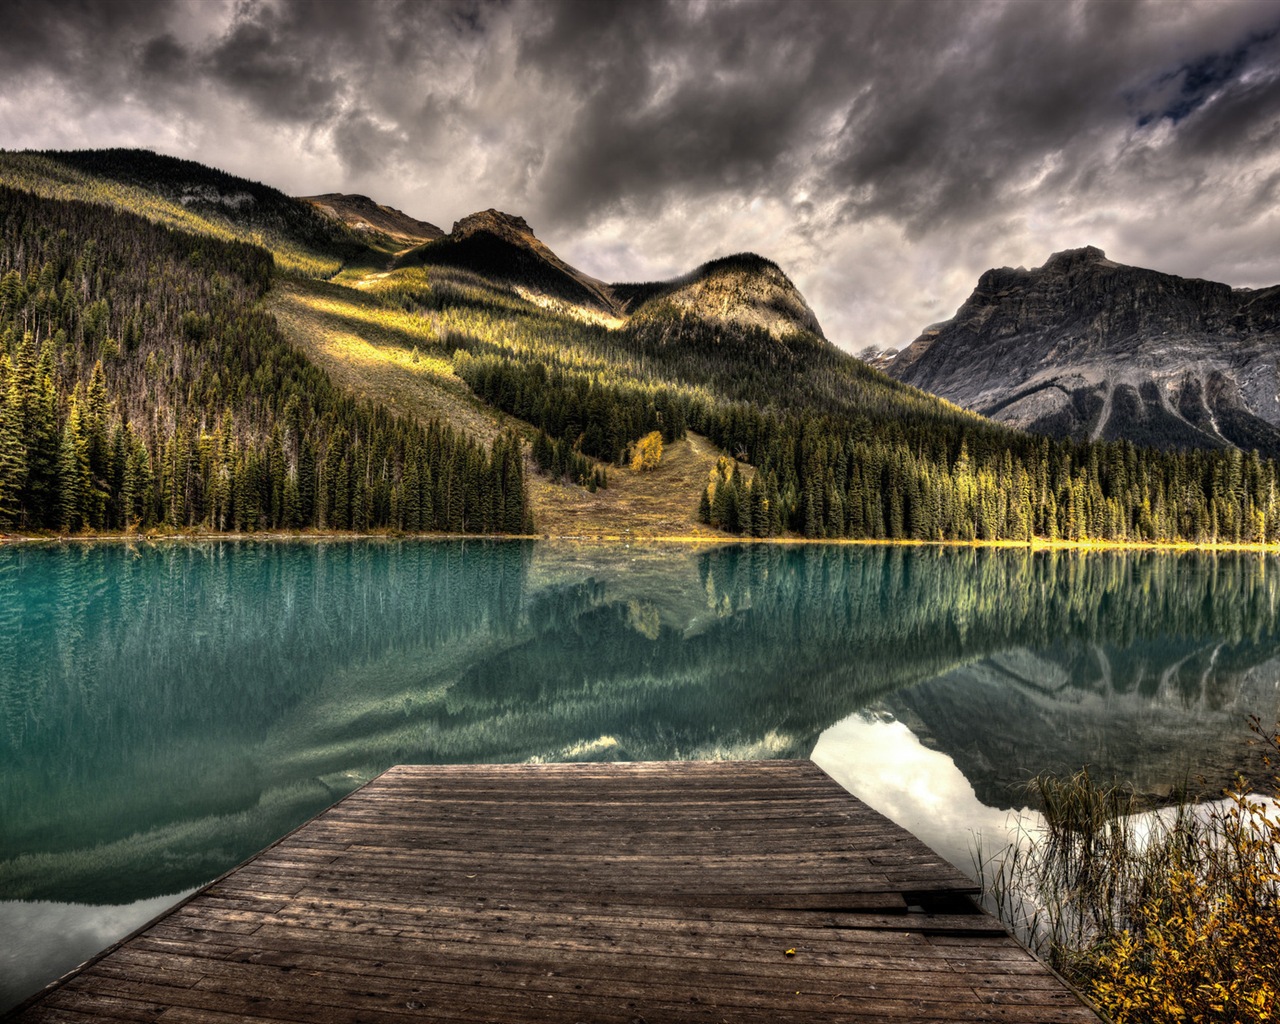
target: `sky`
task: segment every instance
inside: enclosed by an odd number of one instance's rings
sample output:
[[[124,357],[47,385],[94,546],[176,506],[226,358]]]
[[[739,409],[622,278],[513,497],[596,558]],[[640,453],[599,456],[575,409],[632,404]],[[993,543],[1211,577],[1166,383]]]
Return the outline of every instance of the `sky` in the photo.
[[[522,216],[559,256],[604,281],[669,279],[719,255],[751,250],[775,260],[800,288],[832,341],[850,351],[904,346],[929,324],[952,317],[986,268],[1041,265],[1054,251],[1092,244],[1120,262],[1247,287],[1280,284],[1280,0],[934,2],[553,0],[385,2],[7,0],[0,42],[0,149],[141,146],[213,165],[298,195],[356,191],[447,229],[467,213],[492,207]]]

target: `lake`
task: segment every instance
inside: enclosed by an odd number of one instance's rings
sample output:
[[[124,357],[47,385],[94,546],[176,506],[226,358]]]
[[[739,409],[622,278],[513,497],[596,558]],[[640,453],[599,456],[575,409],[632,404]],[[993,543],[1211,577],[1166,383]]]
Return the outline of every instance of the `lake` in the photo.
[[[969,871],[975,832],[988,849],[1003,843],[1010,813],[1026,806],[1025,781],[1037,772],[1091,766],[1156,801],[1182,785],[1214,794],[1250,763],[1248,715],[1274,721],[1280,708],[1280,559],[1255,554],[1077,553],[995,549],[802,545],[644,546],[465,541],[22,544],[0,548],[0,1011],[396,763],[812,757],[844,785]]]

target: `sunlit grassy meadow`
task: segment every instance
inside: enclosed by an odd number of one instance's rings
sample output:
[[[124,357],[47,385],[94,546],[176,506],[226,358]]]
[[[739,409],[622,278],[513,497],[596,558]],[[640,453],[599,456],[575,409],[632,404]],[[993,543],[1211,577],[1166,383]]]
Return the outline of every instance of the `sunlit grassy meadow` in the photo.
[[[598,379],[640,381],[641,367],[603,353],[613,345],[605,328],[563,320],[508,293],[469,280],[465,272],[406,267],[390,271],[345,270],[332,282],[292,279],[278,282],[268,297],[271,310],[291,341],[320,365],[349,393],[380,402],[395,412],[423,420],[442,419],[489,443],[514,421],[478,400],[453,370],[458,353],[477,349],[552,360]],[[714,536],[720,534],[697,520],[697,502],[720,453],[705,439],[693,434],[667,447],[656,470],[640,473],[625,467],[609,467],[607,487],[590,494],[585,488],[533,476],[530,496],[538,533],[560,536]],[[533,428],[516,424],[529,437]]]

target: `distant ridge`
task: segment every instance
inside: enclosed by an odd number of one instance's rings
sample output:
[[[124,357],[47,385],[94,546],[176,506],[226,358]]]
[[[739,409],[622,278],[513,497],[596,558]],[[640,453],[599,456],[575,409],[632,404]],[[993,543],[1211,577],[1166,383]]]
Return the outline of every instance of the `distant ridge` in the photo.
[[[799,291],[777,264],[754,253],[744,252],[707,262],[688,274],[668,282],[613,285],[613,292],[622,301],[624,309],[638,319],[656,315],[658,310],[679,316],[693,315],[745,327],[760,328],[777,337],[801,331],[824,339],[820,323]]]
[[[1039,269],[989,269],[953,319],[929,327],[887,367],[892,376],[1010,425],[1055,436],[1100,440],[1125,440],[1167,448],[1240,448],[1280,456],[1280,384],[1275,355],[1280,338],[1280,287],[1238,290],[1220,283],[1174,276],[1114,262],[1093,246],[1055,253]]]
[[[570,265],[539,240],[523,217],[491,209],[461,217],[446,235],[399,257],[398,266],[445,266],[467,270],[487,280],[506,283],[526,298],[548,300],[605,320],[613,326],[692,319],[727,327],[761,329],[778,338],[800,333],[825,341],[819,321],[792,282],[774,262],[752,253],[740,253],[713,260],[676,279],[662,282],[607,284]]]
[[[527,297],[548,299],[609,317],[615,317],[620,310],[607,285],[569,265],[537,238],[524,218],[492,209],[467,215],[455,223],[449,234],[423,245],[399,259],[399,266],[432,265],[460,268],[512,287]]]
[[[311,205],[270,186],[192,161],[143,149],[0,152],[0,184],[30,191],[47,199],[76,200],[109,205],[176,228],[261,245],[271,251],[278,267],[310,277],[329,277],[346,262],[364,258],[368,252],[367,241]]]
[[[357,194],[329,193],[323,195],[300,197],[322,213],[340,222],[355,231],[379,233],[406,245],[414,245],[444,237],[444,231],[433,224],[415,219],[395,208],[379,204],[369,197]]]

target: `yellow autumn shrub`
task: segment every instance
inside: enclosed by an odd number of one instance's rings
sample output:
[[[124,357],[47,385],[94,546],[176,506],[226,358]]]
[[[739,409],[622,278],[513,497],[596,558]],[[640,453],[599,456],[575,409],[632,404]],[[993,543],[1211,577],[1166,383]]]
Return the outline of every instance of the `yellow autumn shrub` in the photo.
[[[1275,1019],[1280,982],[1280,875],[1276,861],[1280,830],[1265,806],[1236,793],[1222,810],[1215,811],[1204,836],[1193,846],[1181,851],[1147,896],[1133,908],[1131,927],[1102,937],[1082,966],[1089,972],[1085,990],[1116,1024],[1154,1024],[1174,1021],[1195,1024],[1259,1024]]]
[[[655,469],[660,463],[663,452],[663,440],[660,431],[652,431],[635,443],[632,453],[631,470],[638,472]]]
[[[1066,779],[1049,778],[1036,781],[1045,810],[1045,825],[1011,846],[985,881],[989,901],[1016,933],[1080,988],[1113,1024],[1262,1024],[1280,1020],[1280,780],[1269,779],[1272,802],[1246,796],[1251,787],[1241,778],[1226,799],[1214,805],[1183,804],[1139,827],[1131,803],[1117,786],[1099,786],[1084,772]],[[1265,732],[1255,718],[1251,726],[1265,747],[1265,767],[1280,750],[1276,732]]]

